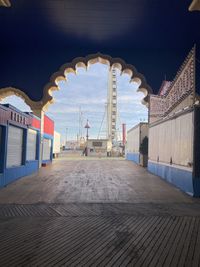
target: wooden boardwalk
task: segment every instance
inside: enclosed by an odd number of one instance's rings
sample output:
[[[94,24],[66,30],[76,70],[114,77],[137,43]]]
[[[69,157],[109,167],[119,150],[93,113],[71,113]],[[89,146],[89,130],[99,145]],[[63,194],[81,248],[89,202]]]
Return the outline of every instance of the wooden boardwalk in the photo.
[[[181,266],[196,267],[200,266],[200,201],[188,196],[161,179],[149,173],[144,169],[130,162],[122,160],[70,160],[60,159],[52,165],[42,169],[36,174],[19,180],[0,191],[0,267],[25,266],[37,267],[66,266],[82,267],[97,266],[104,267],[111,266],[115,267],[120,266],[144,267]]]
[[[121,203],[105,204],[90,203],[84,204],[75,204],[63,204],[5,205],[0,205],[0,266],[103,266],[159,266],[184,266],[193,267],[200,266],[200,204],[171,204],[171,210],[169,204],[125,204]]]
[[[81,203],[85,202],[108,203],[118,202],[125,203],[178,203],[193,202],[193,199],[187,196],[179,190],[156,176],[148,172],[143,168],[131,162],[123,160],[103,160],[105,159],[97,160],[93,159],[81,160],[68,160],[61,158],[45,168],[41,168],[38,173],[22,178],[15,182],[0,190],[0,204],[15,203],[21,204],[40,203],[72,203],[77,202]]]

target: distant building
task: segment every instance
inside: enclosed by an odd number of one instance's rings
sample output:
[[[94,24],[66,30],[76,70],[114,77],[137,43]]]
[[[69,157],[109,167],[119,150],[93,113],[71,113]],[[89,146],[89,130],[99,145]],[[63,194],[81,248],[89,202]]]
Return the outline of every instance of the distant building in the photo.
[[[104,157],[108,156],[111,152],[112,148],[112,142],[110,140],[106,139],[88,139],[87,144],[88,157],[89,156],[100,156]]]

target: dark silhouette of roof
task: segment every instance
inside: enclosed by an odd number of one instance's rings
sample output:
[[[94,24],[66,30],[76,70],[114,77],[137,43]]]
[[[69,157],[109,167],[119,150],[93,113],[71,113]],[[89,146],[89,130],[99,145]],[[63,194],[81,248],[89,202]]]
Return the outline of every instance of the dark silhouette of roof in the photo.
[[[166,0],[128,0],[124,1],[118,0],[46,0],[11,0],[11,7],[5,8],[0,6],[0,88],[11,86],[21,89],[33,100],[37,101],[42,98],[43,89],[52,74],[58,70],[61,65],[71,61],[77,57],[84,57],[98,52],[121,58],[128,63],[134,65],[140,73],[144,75],[153,92],[157,93],[164,78],[171,81],[195,42],[197,46],[197,57],[200,43],[200,12],[189,12],[188,10],[191,0],[182,1]]]

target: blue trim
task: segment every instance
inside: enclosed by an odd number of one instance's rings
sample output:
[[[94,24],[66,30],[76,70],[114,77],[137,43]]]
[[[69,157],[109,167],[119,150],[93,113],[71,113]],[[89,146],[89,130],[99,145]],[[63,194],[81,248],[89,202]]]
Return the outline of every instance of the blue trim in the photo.
[[[0,188],[4,186],[5,182],[4,184],[4,174],[2,173],[0,173]]]
[[[43,134],[43,138],[51,139],[52,141],[53,137],[53,136],[45,133]]]
[[[156,163],[149,161],[148,164],[148,171],[160,177],[173,184],[185,192],[190,195],[195,196],[194,188],[193,183],[193,178],[192,171],[185,170],[180,168],[162,164],[160,163]]]
[[[132,161],[133,161],[138,164],[140,163],[140,153],[127,153],[126,155],[126,159]]]

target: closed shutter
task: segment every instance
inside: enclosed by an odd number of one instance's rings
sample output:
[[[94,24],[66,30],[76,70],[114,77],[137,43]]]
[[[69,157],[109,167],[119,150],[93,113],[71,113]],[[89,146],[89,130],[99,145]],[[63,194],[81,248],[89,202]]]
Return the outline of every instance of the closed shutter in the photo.
[[[23,141],[23,129],[17,128],[19,127],[9,126],[8,133],[7,153],[7,167],[18,166],[22,165],[22,159]]]
[[[26,159],[29,160],[36,160],[36,149],[37,135],[37,131],[30,129],[28,130],[27,143],[27,155]]]
[[[51,140],[46,138],[44,138],[43,141],[43,160],[50,160],[51,146]]]

